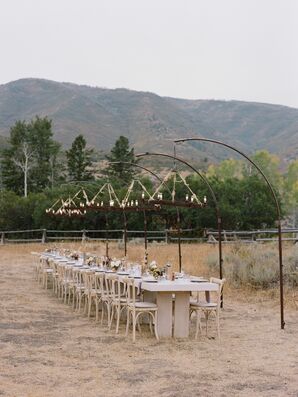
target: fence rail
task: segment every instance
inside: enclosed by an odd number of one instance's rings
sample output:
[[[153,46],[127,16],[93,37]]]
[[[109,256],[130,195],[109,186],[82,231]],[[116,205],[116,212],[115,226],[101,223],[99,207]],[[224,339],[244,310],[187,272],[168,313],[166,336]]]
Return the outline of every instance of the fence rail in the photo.
[[[0,244],[3,245],[9,243],[27,243],[36,242],[43,243],[55,241],[107,241],[124,241],[125,233],[124,229],[92,230],[57,230],[35,229],[29,230],[5,231],[0,231]],[[240,241],[246,243],[276,241],[278,232],[278,229],[263,229],[265,230],[242,231],[232,231],[222,230],[223,243],[231,243],[236,241]],[[218,243],[218,231],[209,229],[204,230],[203,237],[198,235],[198,231],[194,229],[182,229],[180,238],[181,242],[199,242]],[[178,239],[177,234],[178,230],[168,229],[154,231],[152,230],[147,231],[147,237],[148,241],[162,241],[166,243],[176,242]],[[282,228],[283,241],[287,241],[298,242],[298,228]],[[128,240],[135,240],[144,241],[144,231],[140,230],[127,230],[126,235]],[[187,235],[190,231],[192,235]]]

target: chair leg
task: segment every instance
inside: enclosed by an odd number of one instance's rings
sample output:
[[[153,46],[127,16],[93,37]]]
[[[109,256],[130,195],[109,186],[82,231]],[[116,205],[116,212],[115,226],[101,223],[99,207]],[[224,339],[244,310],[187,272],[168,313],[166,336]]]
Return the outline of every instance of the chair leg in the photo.
[[[108,326],[109,330],[111,330],[112,326],[112,324],[114,316],[114,305],[112,305],[110,317],[110,320]]]
[[[88,305],[88,318],[90,318],[91,313],[92,299],[90,295],[88,298],[88,303],[87,301]]]
[[[127,313],[127,319],[126,328],[126,332],[125,336],[128,336],[129,327],[130,317],[130,311],[128,308]]]
[[[135,342],[136,338],[136,316],[134,312],[132,312],[132,319],[133,335],[133,343]]]
[[[104,310],[104,303],[102,300],[102,305],[101,320],[101,326],[103,324]]]
[[[119,326],[121,313],[121,307],[119,306],[117,306],[117,314],[116,325],[116,329],[115,333],[118,334],[119,330]]]
[[[219,341],[220,339],[220,334],[219,319],[219,312],[217,312],[216,315],[217,330],[217,332]]]
[[[157,312],[156,310],[154,317],[154,330],[156,339],[159,341],[159,338],[157,328]]]
[[[199,329],[201,333],[201,327],[200,314],[198,309],[196,312],[196,329],[195,340],[196,338],[197,340]]]
[[[95,299],[95,311],[96,309],[95,321],[98,322],[98,300],[96,296]]]

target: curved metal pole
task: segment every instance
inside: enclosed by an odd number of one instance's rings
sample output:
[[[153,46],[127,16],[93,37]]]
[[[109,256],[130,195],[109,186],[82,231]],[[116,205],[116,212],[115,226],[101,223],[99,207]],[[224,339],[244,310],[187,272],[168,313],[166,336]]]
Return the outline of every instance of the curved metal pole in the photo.
[[[124,255],[126,258],[127,252],[127,218],[125,212],[123,211],[124,228]]]
[[[277,215],[278,229],[278,236],[279,258],[280,282],[280,299],[281,321],[281,329],[284,329],[285,324],[284,317],[284,308],[283,285],[283,272],[282,249],[282,245],[281,222],[281,215],[280,206],[275,192],[271,184],[266,176],[257,164],[250,158],[246,154],[232,146],[223,142],[207,138],[198,138],[192,137],[194,138],[185,138],[177,139],[173,142],[180,143],[178,142],[195,141],[201,141],[205,142],[214,143],[228,148],[234,151],[242,156],[246,159],[257,169],[264,179],[273,197],[276,208]]]
[[[153,156],[161,156],[173,159],[180,162],[184,164],[194,171],[204,182],[207,186],[210,192],[212,197],[215,204],[217,217],[218,230],[219,238],[219,268],[220,278],[224,277],[223,276],[223,271],[222,267],[223,263],[222,252],[222,241],[221,232],[222,234],[221,225],[222,220],[221,217],[220,210],[216,196],[211,186],[206,178],[194,167],[183,159],[168,154],[162,153],[151,153],[147,152],[145,153],[137,154],[136,157]]]
[[[137,167],[149,173],[157,179],[158,179],[161,184],[163,181],[157,174],[147,168],[136,163],[126,162],[122,161],[118,161],[116,162],[109,162],[109,164],[126,164],[128,165]],[[147,237],[147,221],[146,212],[145,210],[143,211],[144,217],[144,234],[145,256],[145,261],[147,264],[148,260],[148,255],[147,248],[148,244]],[[180,226],[179,226],[178,234],[178,241],[179,263],[179,272],[181,272],[182,268],[182,261],[181,246],[180,231],[181,233]],[[177,220],[179,220],[179,225],[180,225],[180,215],[179,210],[176,206]],[[165,186],[171,196],[171,192],[167,184],[163,185]],[[126,248],[126,244],[125,247],[125,252],[127,252]]]
[[[108,232],[108,228],[109,226],[108,221],[108,217],[106,212],[105,216],[106,224],[106,256],[108,261],[110,259],[108,259],[109,257],[109,247]]]

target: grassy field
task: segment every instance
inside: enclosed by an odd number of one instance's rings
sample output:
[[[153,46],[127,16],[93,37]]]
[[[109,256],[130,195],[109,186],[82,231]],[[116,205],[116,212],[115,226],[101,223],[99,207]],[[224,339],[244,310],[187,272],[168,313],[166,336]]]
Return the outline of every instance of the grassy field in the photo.
[[[246,287],[236,288],[228,283],[225,293],[225,301],[221,316],[221,341],[216,338],[215,327],[211,324],[209,338],[203,334],[194,340],[194,319],[191,323],[189,340],[162,340],[158,343],[145,328],[134,344],[124,336],[124,323],[118,335],[97,323],[92,318],[88,320],[82,313],[77,313],[57,299],[50,290],[43,290],[34,277],[34,262],[38,259],[29,253],[39,251],[46,246],[29,245],[0,246],[0,396],[11,397],[127,397],[143,397],[236,396],[288,396],[297,397],[298,387],[297,369],[298,365],[297,347],[298,343],[298,312],[291,299],[294,289],[287,291],[285,315],[286,326],[283,332],[280,327],[278,288],[263,290]],[[208,245],[183,245],[184,270],[193,274],[210,276],[211,268],[207,264],[209,255],[217,254],[216,248]],[[150,259],[156,259],[161,265],[169,261],[177,266],[177,246],[149,246]],[[73,249],[82,249],[89,253],[104,254],[104,245],[90,244],[83,246],[76,244],[62,244]],[[143,247],[129,245],[129,258],[133,261],[140,261],[143,256]],[[111,246],[111,256],[122,256],[124,252],[116,246]],[[225,246],[225,252],[231,248]]]

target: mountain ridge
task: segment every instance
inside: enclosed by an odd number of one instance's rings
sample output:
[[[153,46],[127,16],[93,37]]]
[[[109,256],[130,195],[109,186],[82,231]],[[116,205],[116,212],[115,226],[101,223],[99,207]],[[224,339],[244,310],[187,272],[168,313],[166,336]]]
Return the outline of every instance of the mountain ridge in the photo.
[[[188,99],[165,97],[146,91],[136,91],[125,88],[110,89],[64,82],[57,82],[45,79],[27,78],[0,85],[0,135],[7,137],[11,126],[18,120],[29,120],[37,115],[42,117],[47,116],[52,119],[54,136],[65,147],[69,147],[79,133],[85,134],[88,144],[104,151],[109,151],[120,134],[127,136],[136,151],[172,151],[172,146],[169,141],[181,137],[202,136],[223,141],[249,153],[262,149],[266,149],[277,154],[287,161],[297,157],[298,153],[298,109],[280,105],[234,100],[230,101],[211,99]],[[179,152],[190,159],[210,157],[215,160],[230,157],[230,153],[212,145],[194,143],[179,146]]]

